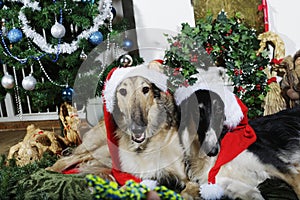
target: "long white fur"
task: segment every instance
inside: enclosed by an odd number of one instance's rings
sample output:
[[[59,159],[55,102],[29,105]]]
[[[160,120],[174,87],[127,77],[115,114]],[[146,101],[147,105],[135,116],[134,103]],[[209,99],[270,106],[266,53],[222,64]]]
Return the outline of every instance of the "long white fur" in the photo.
[[[150,179],[154,177],[163,177],[162,170],[167,170],[173,172],[180,175],[182,179],[185,179],[184,164],[182,161],[184,156],[184,151],[180,145],[179,138],[176,133],[175,135],[176,129],[172,129],[167,132],[154,135],[151,139],[151,142],[147,144],[147,148],[140,154],[132,151],[129,144],[132,142],[124,137],[119,140],[119,154],[121,163],[121,167],[123,171],[136,175],[145,179]]]

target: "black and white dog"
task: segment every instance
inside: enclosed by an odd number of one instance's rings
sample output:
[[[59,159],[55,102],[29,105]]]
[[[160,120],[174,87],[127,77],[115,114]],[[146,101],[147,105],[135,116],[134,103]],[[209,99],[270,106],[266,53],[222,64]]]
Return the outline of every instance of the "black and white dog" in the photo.
[[[256,141],[231,161],[222,166],[216,178],[217,184],[223,188],[224,196],[234,199],[264,199],[257,186],[269,178],[279,178],[289,184],[300,199],[300,108],[285,110],[275,114],[255,119],[249,121],[250,126],[254,129],[257,137]],[[199,190],[202,195],[201,185],[207,183],[207,175],[214,164],[218,156],[220,148],[220,142],[227,131],[228,126],[223,126],[227,119],[231,117],[226,112],[226,106],[231,106],[231,102],[227,105],[217,93],[207,90],[197,90],[189,97],[179,103],[181,117],[179,131],[182,145],[184,146],[186,159],[186,170],[189,178],[192,182],[197,184],[188,185],[182,195],[187,198],[195,198],[193,190]],[[208,199],[216,199],[218,195],[214,197],[205,196],[205,194],[201,196]]]

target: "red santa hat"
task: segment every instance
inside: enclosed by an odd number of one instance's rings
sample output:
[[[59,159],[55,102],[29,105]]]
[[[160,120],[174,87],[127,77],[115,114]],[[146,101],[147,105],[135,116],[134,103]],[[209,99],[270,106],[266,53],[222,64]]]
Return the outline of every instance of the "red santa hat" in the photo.
[[[225,120],[224,125],[228,127],[229,128],[233,128],[237,126],[240,122],[244,116],[239,104],[236,100],[236,96],[226,87],[225,87],[223,83],[218,82],[212,83],[202,82],[198,82],[194,84],[194,85],[186,87],[183,86],[178,88],[175,92],[174,95],[176,102],[177,105],[181,105],[179,104],[185,99],[189,97],[196,91],[201,89],[202,90],[206,90],[214,92],[218,94],[224,102]]]
[[[140,76],[145,78],[156,85],[158,88],[165,92],[167,91],[167,81],[168,77],[164,74],[156,70],[151,68],[151,65],[149,65],[143,64],[138,66],[132,67],[123,68],[119,68],[115,69],[108,79],[105,84],[105,88],[103,92],[103,95],[106,106],[108,112],[112,113],[114,107],[115,101],[115,95],[116,89],[121,82],[127,78],[136,76]]]

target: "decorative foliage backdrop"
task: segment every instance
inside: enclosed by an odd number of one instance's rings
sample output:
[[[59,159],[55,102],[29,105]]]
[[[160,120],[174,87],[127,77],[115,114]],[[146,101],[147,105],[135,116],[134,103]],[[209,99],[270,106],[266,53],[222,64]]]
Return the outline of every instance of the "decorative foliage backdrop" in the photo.
[[[240,97],[249,108],[249,117],[253,118],[263,114],[263,109],[262,105],[267,89],[267,79],[266,75],[263,71],[269,62],[268,52],[264,51],[257,55],[257,50],[260,48],[256,30],[247,27],[243,22],[238,12],[234,17],[228,18],[225,12],[220,12],[216,19],[210,14],[204,18],[197,21],[195,27],[185,24],[182,25],[181,33],[174,37],[169,38],[170,48],[166,53],[166,64],[179,71],[187,81],[187,84],[193,84],[196,80],[191,76],[197,72],[197,68],[201,68],[211,66],[208,57],[213,60],[215,65],[225,67],[234,87],[234,93]]]

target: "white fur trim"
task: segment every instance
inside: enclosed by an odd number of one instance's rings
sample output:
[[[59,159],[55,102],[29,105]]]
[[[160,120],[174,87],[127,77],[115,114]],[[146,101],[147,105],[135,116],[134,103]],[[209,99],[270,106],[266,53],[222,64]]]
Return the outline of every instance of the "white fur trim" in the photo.
[[[144,185],[150,189],[150,190],[154,190],[154,189],[157,185],[157,181],[153,180],[150,180],[146,179],[148,180],[144,180],[139,184]]]
[[[223,188],[216,184],[204,184],[200,186],[200,194],[203,199],[208,200],[214,200],[221,199],[224,194],[224,192]]]
[[[236,99],[235,94],[230,91],[229,90],[224,84],[219,82],[215,83],[199,82],[198,82],[193,85],[188,87],[179,87],[175,92],[174,97],[175,95],[176,104],[179,105],[181,104],[183,100],[187,99],[189,97],[196,91],[200,89],[207,90],[217,93],[221,98],[224,102],[225,106],[225,116],[226,118],[224,124],[225,125],[229,128],[233,128],[237,126],[244,116],[242,111]]]
[[[148,68],[148,65],[143,64],[135,67],[119,68],[115,70],[110,78],[105,84],[105,90],[103,91],[104,99],[106,106],[108,112],[112,113],[114,107],[115,101],[115,93],[118,86],[121,82],[127,78],[136,76],[140,76],[145,78],[156,85],[158,88],[165,92],[167,91],[167,81],[168,77],[165,75],[157,71]]]

